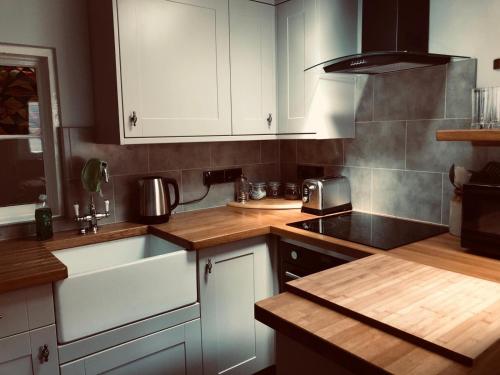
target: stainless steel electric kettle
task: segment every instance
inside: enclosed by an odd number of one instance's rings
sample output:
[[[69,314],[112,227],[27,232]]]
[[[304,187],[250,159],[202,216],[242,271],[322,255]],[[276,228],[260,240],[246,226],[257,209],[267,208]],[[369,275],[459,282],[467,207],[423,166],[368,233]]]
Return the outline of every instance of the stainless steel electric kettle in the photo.
[[[153,176],[151,177],[145,177],[139,180],[140,192],[140,203],[139,212],[141,221],[147,224],[156,224],[168,222],[171,212],[179,205],[179,190],[177,182],[175,179]],[[173,204],[170,201],[169,184],[173,187],[175,196]]]

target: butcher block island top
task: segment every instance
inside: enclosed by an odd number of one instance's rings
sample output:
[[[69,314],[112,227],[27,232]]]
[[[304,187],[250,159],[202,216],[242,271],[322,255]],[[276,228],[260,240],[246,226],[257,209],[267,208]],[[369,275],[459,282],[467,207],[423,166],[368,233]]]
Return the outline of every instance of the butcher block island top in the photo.
[[[371,256],[296,280],[288,283],[289,291],[380,329],[467,365],[473,365],[475,361],[489,349],[500,343],[500,284],[381,254]]]

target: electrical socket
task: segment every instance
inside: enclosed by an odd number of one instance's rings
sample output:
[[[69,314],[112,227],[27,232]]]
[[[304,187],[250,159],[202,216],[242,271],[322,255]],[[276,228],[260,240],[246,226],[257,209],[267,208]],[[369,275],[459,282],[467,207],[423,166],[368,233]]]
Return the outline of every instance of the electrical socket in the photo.
[[[242,175],[242,168],[234,168],[232,169],[226,169],[225,172],[225,182],[233,182]]]
[[[206,186],[223,183],[225,182],[224,175],[224,170],[214,170],[212,171],[204,171],[203,174],[203,184]]]
[[[231,169],[215,170],[203,171],[203,183],[205,186],[224,183],[234,182],[235,179],[241,176],[242,172],[242,168],[235,168]]]

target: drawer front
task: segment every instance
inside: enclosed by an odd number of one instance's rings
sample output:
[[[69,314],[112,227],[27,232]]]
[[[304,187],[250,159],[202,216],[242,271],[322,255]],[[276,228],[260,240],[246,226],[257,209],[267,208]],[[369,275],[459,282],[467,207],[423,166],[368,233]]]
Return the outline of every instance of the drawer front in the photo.
[[[46,284],[41,286],[0,294],[0,338],[10,336],[19,333],[53,324],[55,320],[54,315],[52,292],[52,288],[50,284]]]

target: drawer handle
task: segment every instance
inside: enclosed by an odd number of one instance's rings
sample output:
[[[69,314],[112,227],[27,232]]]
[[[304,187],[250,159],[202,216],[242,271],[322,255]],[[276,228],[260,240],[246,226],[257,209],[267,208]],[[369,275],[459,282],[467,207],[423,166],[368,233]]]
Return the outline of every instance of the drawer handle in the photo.
[[[137,120],[138,120],[137,116],[136,111],[132,111],[132,115],[130,116],[130,120],[133,126],[136,127],[137,125]]]
[[[206,274],[211,274],[212,272],[213,265],[212,264],[211,258],[209,258],[206,265]]]
[[[48,362],[49,358],[50,352],[47,345],[43,345],[45,346],[39,348],[39,355],[38,357],[40,361],[40,363]]]
[[[301,278],[301,277],[295,274],[288,271],[286,271],[285,274],[285,276],[294,280],[302,279]]]

